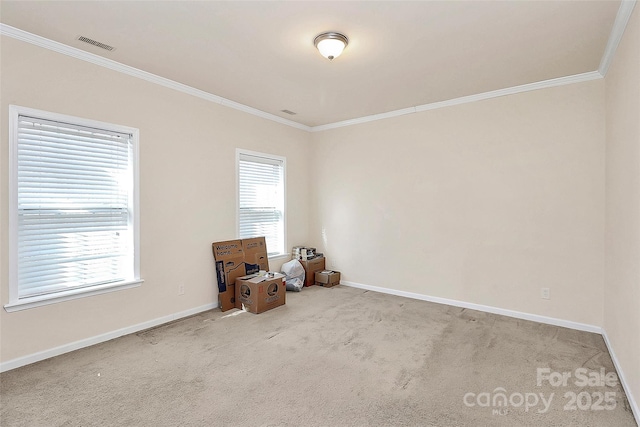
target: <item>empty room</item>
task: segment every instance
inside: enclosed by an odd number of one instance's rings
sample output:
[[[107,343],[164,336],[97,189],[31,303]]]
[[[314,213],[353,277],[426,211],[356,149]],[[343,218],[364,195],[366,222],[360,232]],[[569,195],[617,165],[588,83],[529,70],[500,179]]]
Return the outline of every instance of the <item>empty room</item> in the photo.
[[[0,1],[0,426],[637,426],[640,421],[640,9],[634,1]]]

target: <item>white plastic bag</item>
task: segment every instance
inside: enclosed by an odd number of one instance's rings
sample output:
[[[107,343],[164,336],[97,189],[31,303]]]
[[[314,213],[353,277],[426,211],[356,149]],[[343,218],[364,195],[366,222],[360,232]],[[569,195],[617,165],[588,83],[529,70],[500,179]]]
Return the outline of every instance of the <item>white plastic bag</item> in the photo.
[[[295,259],[283,264],[281,269],[282,273],[286,276],[286,290],[298,292],[301,291],[304,285],[305,271],[302,265],[298,260]]]

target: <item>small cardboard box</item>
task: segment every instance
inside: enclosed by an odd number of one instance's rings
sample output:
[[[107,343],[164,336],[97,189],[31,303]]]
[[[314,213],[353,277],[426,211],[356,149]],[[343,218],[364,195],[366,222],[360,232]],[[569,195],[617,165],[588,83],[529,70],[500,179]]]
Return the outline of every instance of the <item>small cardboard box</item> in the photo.
[[[301,260],[299,261],[305,269],[305,279],[304,286],[310,286],[315,284],[315,272],[321,271],[325,269],[325,257],[319,257],[309,260]]]
[[[263,237],[256,237],[258,238],[242,239],[242,245],[245,259],[245,263],[247,263],[247,274],[251,274],[255,269],[260,270],[269,271],[269,266],[268,255],[265,238]],[[252,267],[248,265],[251,264],[258,267]]]
[[[221,242],[213,243],[212,248],[215,261],[217,282],[219,291],[218,298],[219,306],[223,312],[236,307],[235,290],[235,284],[236,278],[246,275],[246,271],[244,259],[244,253],[241,240],[230,240]]]
[[[324,270],[326,271],[315,272],[315,284],[326,287],[332,287],[336,285],[340,284],[340,272],[334,271],[330,271]]]
[[[274,273],[274,277],[270,278],[252,275],[237,278],[235,287],[238,292],[237,299],[246,311],[258,314],[285,304],[286,294],[286,289],[283,282],[284,275],[278,273]]]

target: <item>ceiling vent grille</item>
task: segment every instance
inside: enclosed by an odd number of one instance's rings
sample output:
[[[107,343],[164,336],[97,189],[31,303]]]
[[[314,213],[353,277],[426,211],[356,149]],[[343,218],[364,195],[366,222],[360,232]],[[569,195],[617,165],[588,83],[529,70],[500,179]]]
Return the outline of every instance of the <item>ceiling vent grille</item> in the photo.
[[[115,50],[115,47],[105,44],[89,38],[82,36],[78,36],[77,39],[78,40],[82,42],[87,43],[102,49],[109,51],[111,51]]]
[[[294,112],[286,109],[282,110],[280,111],[282,112],[290,115],[294,115],[298,114]]]

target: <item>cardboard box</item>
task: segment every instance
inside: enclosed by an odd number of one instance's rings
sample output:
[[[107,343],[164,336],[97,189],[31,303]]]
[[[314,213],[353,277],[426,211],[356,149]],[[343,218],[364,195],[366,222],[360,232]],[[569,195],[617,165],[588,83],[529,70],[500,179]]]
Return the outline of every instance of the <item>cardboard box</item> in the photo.
[[[251,264],[258,267],[253,267],[247,266],[247,274],[253,274],[249,270],[255,269],[260,270],[269,271],[269,266],[268,255],[265,238],[263,237],[256,237],[258,238],[244,239],[242,241],[242,246],[244,251],[245,261],[247,264]]]
[[[319,257],[309,260],[301,260],[299,261],[305,269],[305,279],[304,286],[310,286],[315,284],[315,272],[321,271],[325,269],[325,257]]]
[[[232,308],[236,307],[235,292],[235,284],[236,278],[247,275],[244,260],[244,253],[241,240],[230,240],[221,242],[213,243],[212,246],[216,269],[216,276],[218,284],[218,303],[222,311],[226,311]]]
[[[326,287],[332,287],[336,285],[340,284],[340,272],[334,271],[330,271],[324,270],[326,271],[315,272],[315,284]]]
[[[279,273],[274,273],[274,278],[269,278],[252,275],[237,278],[235,286],[238,292],[237,299],[246,311],[258,314],[285,304],[286,302],[286,289],[282,279],[286,276]]]
[[[256,273],[260,270],[268,271],[269,267],[265,237],[259,237],[257,238],[232,240],[213,243],[212,247],[216,268],[216,274],[218,285],[218,304],[222,311],[226,311],[235,308],[241,308],[241,303],[236,299],[235,284],[237,278],[250,274]]]

